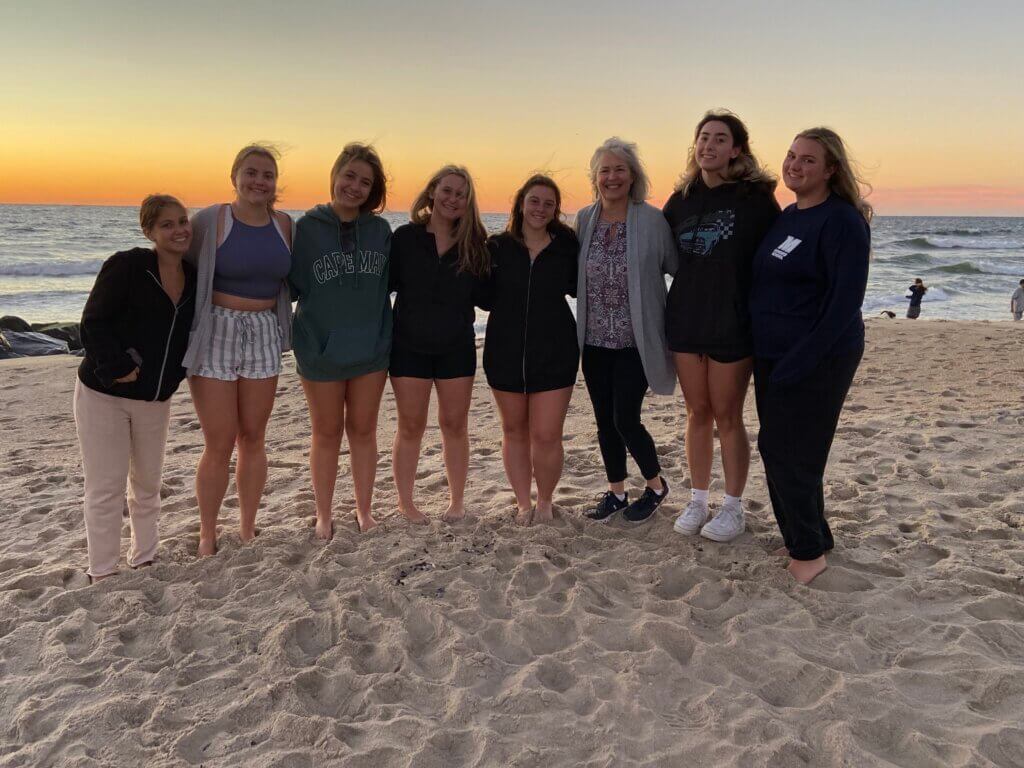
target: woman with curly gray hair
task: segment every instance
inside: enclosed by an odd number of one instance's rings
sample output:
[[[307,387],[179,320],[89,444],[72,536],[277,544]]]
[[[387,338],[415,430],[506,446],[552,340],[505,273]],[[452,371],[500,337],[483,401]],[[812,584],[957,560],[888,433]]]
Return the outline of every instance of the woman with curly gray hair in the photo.
[[[599,443],[609,485],[598,504],[584,514],[591,520],[606,521],[621,510],[626,520],[637,523],[647,521],[668,494],[653,440],[641,421],[642,402],[649,387],[657,394],[673,394],[675,377],[665,338],[664,313],[667,290],[664,276],[675,272],[677,256],[668,224],[659,210],[646,202],[650,185],[635,144],[613,136],[596,149],[590,161],[590,176],[595,202],[577,213],[575,225],[580,242],[577,295],[578,342],[582,350],[582,368],[597,422]],[[627,450],[637,463],[647,484],[641,496],[630,505],[625,487]]]

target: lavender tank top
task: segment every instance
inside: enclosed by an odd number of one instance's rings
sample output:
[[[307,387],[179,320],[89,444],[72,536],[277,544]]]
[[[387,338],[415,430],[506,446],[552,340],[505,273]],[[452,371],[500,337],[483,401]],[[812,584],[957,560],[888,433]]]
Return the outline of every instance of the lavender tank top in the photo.
[[[288,275],[291,265],[291,256],[287,247],[272,221],[263,226],[251,226],[235,219],[232,223],[228,238],[217,248],[212,290],[238,297],[260,299],[276,298],[281,290],[281,283]]]

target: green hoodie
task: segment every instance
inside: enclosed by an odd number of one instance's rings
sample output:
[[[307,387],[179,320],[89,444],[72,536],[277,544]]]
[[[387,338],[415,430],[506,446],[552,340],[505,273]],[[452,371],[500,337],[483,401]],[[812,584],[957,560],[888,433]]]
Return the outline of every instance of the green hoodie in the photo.
[[[385,219],[373,214],[360,214],[355,223],[355,249],[346,253],[342,251],[341,222],[330,205],[318,205],[299,219],[293,244],[292,267],[288,278],[297,307],[293,325],[293,347],[299,374],[304,378],[315,381],[340,381],[388,368],[392,335],[392,310],[388,288],[391,230]]]

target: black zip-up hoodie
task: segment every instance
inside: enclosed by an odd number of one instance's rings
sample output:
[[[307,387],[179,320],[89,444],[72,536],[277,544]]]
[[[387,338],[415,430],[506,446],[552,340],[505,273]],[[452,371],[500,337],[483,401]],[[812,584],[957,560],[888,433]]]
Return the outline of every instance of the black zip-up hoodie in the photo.
[[[671,228],[679,256],[679,266],[668,294],[665,316],[668,347],[675,352],[697,353],[739,359],[752,354],[749,303],[753,257],[758,245],[781,211],[769,184],[745,182],[727,183],[709,189],[698,176],[685,198],[679,190],[669,198],[663,210]]]
[[[482,296],[481,306],[489,310],[483,358],[483,364],[489,385],[500,391],[531,393],[564,388],[575,385],[579,361],[576,323],[565,296],[576,296],[579,243],[574,233],[567,228],[553,234],[552,242],[532,260],[525,245],[507,233],[492,237],[488,242],[492,263],[492,272]]]
[[[421,354],[445,354],[456,350],[464,345],[473,346],[475,342],[474,323],[475,313],[474,306],[482,281],[467,271],[458,272],[458,248],[454,246],[443,254],[438,254],[434,236],[422,225],[409,223],[396,229],[391,238],[389,289],[398,293],[394,304],[393,347]]]
[[[78,371],[79,380],[89,388],[105,394],[137,400],[164,401],[171,397],[186,374],[181,363],[187,347],[195,307],[196,271],[191,264],[184,261],[185,287],[176,307],[161,284],[157,255],[153,249],[136,248],[114,254],[104,262],[85,305],[80,328],[85,355]],[[137,366],[140,373],[135,381],[121,384],[114,381],[131,373]]]

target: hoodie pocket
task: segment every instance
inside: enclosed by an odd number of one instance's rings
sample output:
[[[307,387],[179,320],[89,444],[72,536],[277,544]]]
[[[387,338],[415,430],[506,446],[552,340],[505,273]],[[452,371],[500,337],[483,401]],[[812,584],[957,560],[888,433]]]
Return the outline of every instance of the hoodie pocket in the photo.
[[[336,329],[329,332],[327,342],[322,353],[323,357],[336,365],[345,366],[352,366],[370,362],[384,354],[385,340],[381,338],[379,322],[342,329]]]

